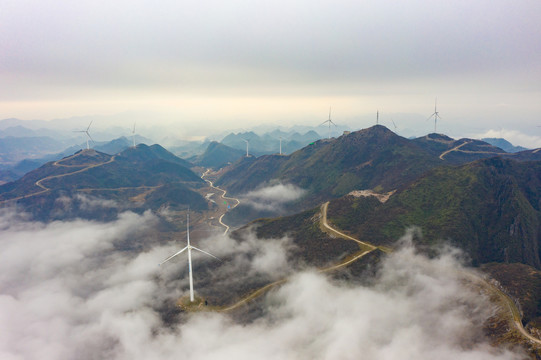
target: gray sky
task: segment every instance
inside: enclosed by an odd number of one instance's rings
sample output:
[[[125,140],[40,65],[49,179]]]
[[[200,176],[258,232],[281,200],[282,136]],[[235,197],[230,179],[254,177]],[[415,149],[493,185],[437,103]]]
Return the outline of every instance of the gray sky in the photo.
[[[125,112],[159,113],[160,122],[198,123],[226,128],[273,122],[279,125],[310,124],[325,120],[331,104],[335,121],[359,128],[371,125],[379,108],[382,123],[394,121],[399,128],[416,127],[425,132],[433,131],[433,123],[424,121],[433,111],[436,96],[442,119],[437,131],[454,135],[489,131],[519,131],[526,136],[541,138],[541,41],[541,3],[537,0],[508,1],[504,0],[448,1],[409,0],[405,1],[282,1],[209,1],[79,0],[0,0],[0,118],[49,119],[93,114],[108,115]]]

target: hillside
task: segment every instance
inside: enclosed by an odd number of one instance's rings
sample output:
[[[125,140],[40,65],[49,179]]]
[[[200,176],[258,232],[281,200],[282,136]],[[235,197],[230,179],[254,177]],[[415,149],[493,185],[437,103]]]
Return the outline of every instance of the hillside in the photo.
[[[456,140],[441,134],[433,133],[413,140],[416,144],[430,152],[435,156],[442,158],[447,162],[455,164],[461,164],[472,161],[495,156],[504,156],[508,153],[502,149],[480,140],[470,139],[465,138]]]
[[[91,150],[84,150],[56,162],[50,162],[27,174],[17,181],[0,186],[0,200],[4,204],[15,204],[39,219],[46,220],[59,218],[80,217],[98,218],[111,216],[122,210],[142,211],[146,209],[155,209],[166,206],[176,209],[189,206],[196,210],[208,208],[206,200],[193,190],[205,185],[201,178],[186,167],[189,163],[175,156],[158,145],[148,146],[141,144],[134,148],[130,148],[115,156]],[[102,214],[97,214],[104,204],[108,209]],[[88,206],[89,201],[96,206]]]
[[[25,159],[36,159],[42,157],[47,154],[57,153],[67,146],[62,142],[46,136],[32,137],[18,137],[8,136],[0,138],[0,165],[13,165],[16,163]]]
[[[407,228],[417,225],[423,234],[416,239],[418,243],[428,247],[442,241],[447,241],[465,250],[474,264],[493,262],[518,262],[541,269],[539,248],[541,237],[541,162],[520,162],[498,158],[491,158],[456,167],[443,167],[435,169],[395,194],[385,203],[380,203],[373,198],[347,196],[330,203],[329,210],[330,220],[339,227],[348,231],[361,239],[368,237],[372,243],[390,245],[404,233]]]
[[[507,153],[500,149],[482,141],[469,139],[456,140],[440,134],[430,134],[425,137],[411,140],[398,136],[383,126],[377,125],[367,129],[343,135],[336,139],[326,139],[320,140],[288,156],[267,155],[256,158],[252,157],[245,157],[225,169],[215,184],[225,188],[232,194],[241,198],[251,191],[278,184],[291,184],[305,190],[304,196],[273,213],[255,211],[242,204],[226,215],[226,220],[236,226],[262,216],[276,216],[289,214],[309,208],[325,201],[343,196],[353,190],[373,190],[377,192],[385,192],[402,189],[430,170],[442,166],[465,164],[480,159],[495,157],[500,157],[523,161],[541,160],[541,151],[531,150],[515,153]]]
[[[199,165],[204,167],[208,167],[218,169],[236,161],[245,155],[245,151],[236,149],[215,141],[214,141],[209,144],[207,148],[203,154],[199,156],[194,160],[194,164]]]
[[[409,140],[398,136],[383,126],[374,127],[329,140],[320,140],[288,156],[263,156],[256,159],[244,159],[230,167],[217,183],[225,187],[233,194],[241,194],[274,181],[294,184],[308,191],[304,200],[308,206],[312,206],[328,199],[342,196],[355,189],[365,189],[376,188],[383,191],[392,190],[412,181],[429,169],[441,164],[441,160]]]

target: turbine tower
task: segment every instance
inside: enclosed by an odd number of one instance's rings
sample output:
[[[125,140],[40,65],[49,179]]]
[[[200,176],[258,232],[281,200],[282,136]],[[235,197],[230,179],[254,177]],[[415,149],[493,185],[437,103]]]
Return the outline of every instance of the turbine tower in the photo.
[[[280,139],[280,143],[279,154],[282,155],[282,136],[280,136],[279,141]]]
[[[180,254],[186,250],[188,250],[188,255],[189,275],[190,297],[190,302],[194,302],[193,278],[192,263],[191,253],[192,249],[199,251],[203,253],[219,260],[220,259],[213,255],[200,249],[190,245],[189,228],[189,212],[187,215],[187,246],[181,250],[167,258],[163,262],[158,265],[160,266],[170,260]]]
[[[438,110],[437,112],[437,97],[435,100],[435,104],[434,113],[432,114],[428,117],[427,121],[434,117],[434,133],[437,133],[436,128],[437,130],[437,122],[438,118],[441,119],[441,115],[440,117]]]
[[[379,110],[377,110],[377,111],[376,125],[380,124],[379,123]]]
[[[136,147],[135,140],[135,129],[136,123],[134,122],[133,130],[132,131],[133,147],[134,148]]]
[[[87,138],[86,142],[87,146],[87,151],[89,148],[89,140],[92,140],[93,143],[94,141],[91,137],[89,133],[89,130],[93,120],[92,120],[88,126],[86,130],[77,130],[73,132],[81,132],[86,134]]]
[[[249,155],[249,140],[245,139],[242,140],[246,142],[246,157],[250,156]]]
[[[329,116],[328,120],[324,121],[320,126],[326,123],[328,123],[328,136],[329,140],[331,138],[330,134],[331,130],[331,125],[332,123],[335,127],[337,126],[331,119],[331,106],[329,109]]]

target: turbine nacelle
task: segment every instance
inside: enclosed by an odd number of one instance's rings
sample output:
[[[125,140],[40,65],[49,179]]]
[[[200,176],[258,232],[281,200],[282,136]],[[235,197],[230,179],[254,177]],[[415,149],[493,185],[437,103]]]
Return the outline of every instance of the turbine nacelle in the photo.
[[[86,144],[87,142],[87,151],[89,148],[89,140],[91,140],[94,144],[95,142],[90,135],[89,130],[91,125],[93,121],[93,119],[88,126],[86,130],[76,130],[73,132],[78,132],[85,133],[87,137]]]

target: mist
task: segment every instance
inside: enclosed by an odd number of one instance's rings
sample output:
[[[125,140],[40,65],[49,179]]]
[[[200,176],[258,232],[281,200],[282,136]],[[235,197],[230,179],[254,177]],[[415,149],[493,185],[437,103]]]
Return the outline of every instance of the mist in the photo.
[[[270,292],[261,300],[264,312],[251,323],[237,323],[230,315],[217,313],[195,313],[183,316],[175,323],[165,326],[158,309],[163,303],[177,299],[186,293],[187,266],[185,259],[158,267],[159,262],[178,249],[178,244],[157,245],[140,252],[119,251],[116,244],[132,237],[141,241],[150,241],[158,218],[149,212],[143,214],[123,213],[116,221],[105,223],[77,220],[45,224],[32,221],[24,215],[5,210],[0,215],[0,359],[225,359],[277,359],[357,359],[521,359],[522,354],[492,347],[482,335],[481,324],[493,314],[493,307],[484,296],[466,287],[460,280],[457,270],[463,270],[458,251],[442,248],[440,255],[430,259],[416,251],[410,238],[403,239],[399,250],[384,259],[370,286],[362,286],[331,279],[311,269],[280,274],[279,268],[291,269],[293,265],[287,255],[293,245],[285,238],[271,242],[258,239],[252,233],[236,240],[225,237],[210,238],[197,245],[225,259],[218,267],[229,272],[220,279],[248,276],[236,273],[238,263],[244,261],[252,275],[290,276],[285,285]],[[205,255],[194,257],[194,263],[203,264]],[[195,271],[196,278],[204,275]]]
[[[286,204],[302,197],[306,191],[292,184],[282,184],[280,183],[255,190],[248,193],[242,198],[242,203],[251,207],[259,211],[281,211]]]

